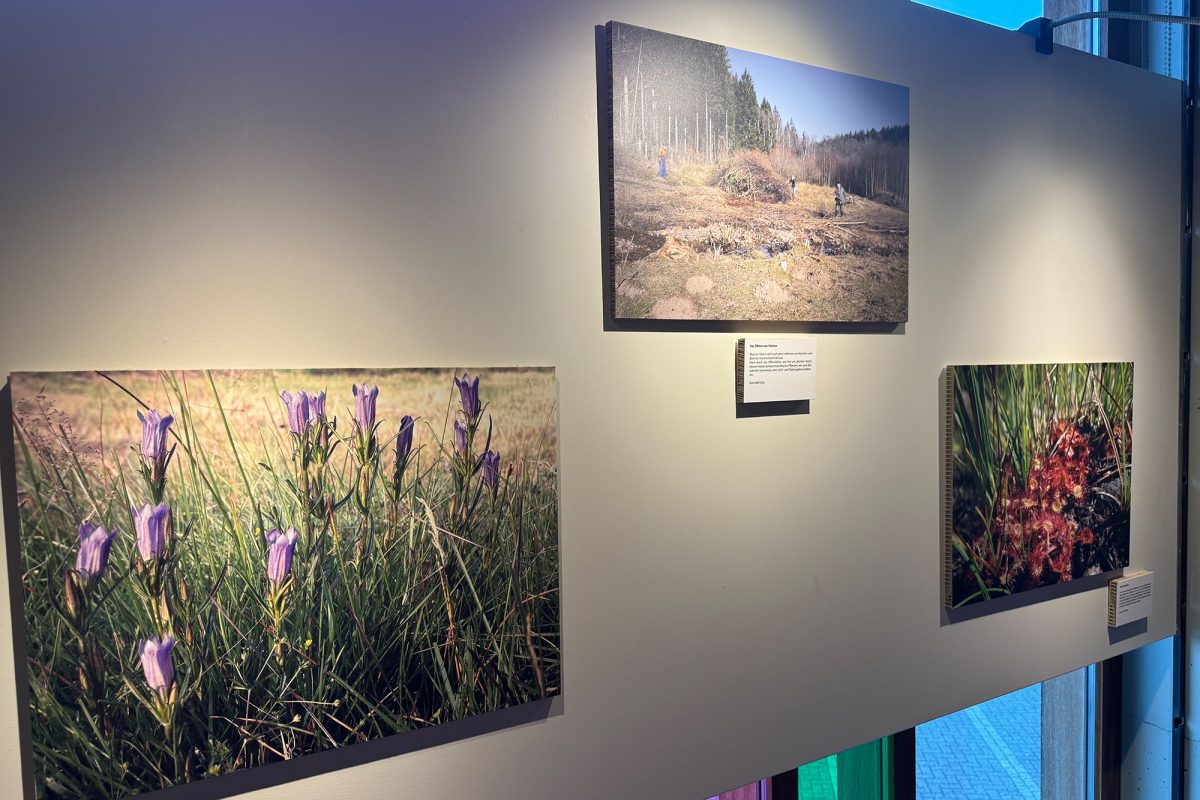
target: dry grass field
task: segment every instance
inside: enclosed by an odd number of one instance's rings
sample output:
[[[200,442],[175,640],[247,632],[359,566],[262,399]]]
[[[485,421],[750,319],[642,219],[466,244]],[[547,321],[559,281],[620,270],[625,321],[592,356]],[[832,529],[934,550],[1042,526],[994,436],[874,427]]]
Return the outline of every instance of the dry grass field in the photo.
[[[78,442],[94,450],[108,471],[116,468],[142,436],[137,416],[129,412],[131,398],[114,381],[153,408],[172,410],[174,390],[166,378],[171,376],[186,399],[189,416],[202,440],[214,443],[209,454],[220,468],[232,460],[221,412],[222,407],[238,444],[262,449],[278,458],[291,457],[286,411],[279,397],[282,391],[328,391],[328,412],[348,419],[353,405],[351,385],[364,381],[378,385],[377,418],[395,424],[406,414],[419,418],[414,434],[418,446],[426,436],[444,437],[454,410],[454,369],[367,370],[330,369],[326,370],[225,370],[212,373],[213,385],[203,371],[147,372],[108,372],[112,382],[96,372],[54,373],[20,373],[13,376],[13,399],[32,413],[39,393],[52,400],[57,409],[71,420]],[[481,375],[493,416],[506,422],[494,431],[496,450],[553,466],[557,459],[557,442],[553,416],[556,398],[552,370],[492,369],[467,368],[463,371]]]

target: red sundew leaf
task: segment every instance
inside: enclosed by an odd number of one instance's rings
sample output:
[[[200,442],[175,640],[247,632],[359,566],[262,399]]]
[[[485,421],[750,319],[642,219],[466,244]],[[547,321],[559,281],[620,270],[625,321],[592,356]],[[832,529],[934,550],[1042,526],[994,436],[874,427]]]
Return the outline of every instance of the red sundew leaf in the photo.
[[[1045,557],[1038,555],[1038,550],[1032,555],[1028,567],[1028,571],[1033,580],[1040,581],[1044,571]]]

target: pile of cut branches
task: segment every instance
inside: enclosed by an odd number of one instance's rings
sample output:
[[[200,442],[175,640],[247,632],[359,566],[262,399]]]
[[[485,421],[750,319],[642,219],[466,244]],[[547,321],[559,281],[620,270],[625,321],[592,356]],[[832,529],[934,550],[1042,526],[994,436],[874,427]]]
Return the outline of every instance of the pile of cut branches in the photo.
[[[756,151],[744,150],[735,153],[731,159],[717,170],[714,179],[714,185],[732,195],[769,203],[784,203],[790,195],[790,188],[787,181],[775,170],[766,154]]]

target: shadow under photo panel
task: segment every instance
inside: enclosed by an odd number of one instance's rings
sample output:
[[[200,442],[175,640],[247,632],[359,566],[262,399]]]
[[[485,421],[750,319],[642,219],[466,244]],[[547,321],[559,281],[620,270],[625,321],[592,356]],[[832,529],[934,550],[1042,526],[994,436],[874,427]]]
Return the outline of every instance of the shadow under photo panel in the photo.
[[[556,380],[553,368],[282,370],[19,373],[11,376],[19,562],[27,680],[35,797],[131,797],[216,779],[210,794],[258,787],[397,753],[446,738],[421,736],[444,723],[478,717],[518,724],[546,715],[545,701],[560,695],[560,660]],[[370,741],[361,758],[303,758]],[[254,767],[299,760],[298,770],[268,769],[246,782]],[[446,726],[461,737],[493,729],[490,724]],[[535,716],[490,713],[518,706],[539,707]]]
[[[1096,578],[1129,565],[1130,545],[1134,364],[1122,362],[953,366],[947,368],[946,395],[943,600],[947,608],[994,603],[1031,590],[1042,590],[1086,578],[1088,584],[1104,585]]]
[[[909,90],[905,87],[616,22],[607,25],[607,108],[611,207],[607,235],[611,273],[611,314],[615,320],[900,323],[908,318]]]

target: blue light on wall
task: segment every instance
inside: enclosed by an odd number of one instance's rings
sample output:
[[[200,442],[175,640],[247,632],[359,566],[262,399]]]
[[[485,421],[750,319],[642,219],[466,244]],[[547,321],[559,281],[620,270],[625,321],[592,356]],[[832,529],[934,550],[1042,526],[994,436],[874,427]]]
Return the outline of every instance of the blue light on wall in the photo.
[[[1017,29],[1027,21],[1043,16],[1043,0],[913,0],[913,2],[947,11],[1009,29]]]

